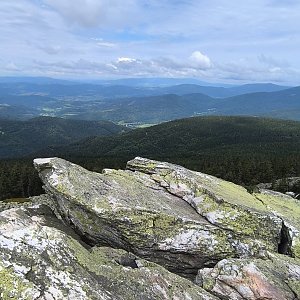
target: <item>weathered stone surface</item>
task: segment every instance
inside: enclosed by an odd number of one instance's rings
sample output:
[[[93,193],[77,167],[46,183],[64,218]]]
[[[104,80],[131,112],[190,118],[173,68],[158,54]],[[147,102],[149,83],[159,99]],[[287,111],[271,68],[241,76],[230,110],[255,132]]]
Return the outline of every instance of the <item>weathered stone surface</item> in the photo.
[[[105,247],[88,248],[78,241],[75,234],[52,214],[51,210],[45,206],[38,206],[31,208],[14,208],[0,212],[0,299],[31,300],[82,300],[96,299],[111,300],[133,300],[168,299],[178,300],[185,299],[214,300],[219,299],[210,295],[202,289],[189,281],[169,272],[162,267],[139,258],[134,255],[123,250],[118,250]]]
[[[261,193],[255,194],[256,198],[260,200],[267,208],[270,211],[275,215],[283,220],[282,235],[282,239],[279,247],[280,252],[290,255],[294,257],[300,258],[300,201],[289,196],[284,194],[268,190],[261,190]]]
[[[270,255],[269,260],[255,259],[227,259],[220,261],[213,269],[206,268],[199,271],[196,281],[199,285],[222,299],[239,300],[247,299],[248,300],[264,299],[275,300],[291,300],[300,299],[300,260],[292,259],[289,257],[281,255]]]
[[[93,173],[59,158],[35,160],[35,164],[44,183],[46,192],[56,199],[61,215],[92,243],[121,248],[158,263],[177,273],[195,273],[200,268],[213,265],[222,259],[232,257],[264,257],[268,251],[277,251],[281,236],[282,219],[269,212],[264,204],[241,187],[207,175],[191,171],[179,166],[140,158],[128,162],[127,170],[104,170],[103,174]]]
[[[18,201],[0,201],[0,212],[11,208],[30,207],[34,205],[44,204],[45,205],[49,206],[53,211],[57,211],[57,204],[51,196],[46,194],[42,194],[44,195],[30,197],[26,199],[21,199],[24,200],[20,202]],[[58,218],[59,217],[61,215],[57,214]]]
[[[61,213],[66,220],[74,225],[77,230],[94,244],[99,244],[122,248],[164,265],[170,269],[178,269],[179,272],[194,273],[201,267],[206,264],[216,263],[221,258],[234,255],[234,250],[223,231],[212,225],[203,218],[187,203],[181,199],[168,193],[146,174],[139,174],[128,171],[122,171],[106,170],[104,174],[91,173],[84,169],[60,159],[52,159],[48,161],[36,162],[37,167],[44,182],[46,191],[56,198]],[[222,241],[222,247],[216,248],[219,246],[215,239]],[[214,249],[212,255],[209,249]]]
[[[209,175],[189,170],[179,166],[163,162],[152,161],[141,158],[137,158],[127,163],[127,168],[131,170],[143,172],[150,174],[152,178],[171,193],[180,197],[191,205],[200,215],[204,217],[211,223],[226,230],[230,230],[240,235],[248,236],[258,241],[261,240],[267,241],[276,246],[282,224],[281,220],[277,217],[270,213],[266,206],[259,200],[248,192],[242,187]]]
[[[9,299],[169,299],[179,300],[224,299],[232,300],[249,299],[298,300],[300,293],[300,263],[299,258],[300,202],[288,196],[266,190],[250,195],[244,188],[217,178],[189,170],[176,165],[141,158],[137,158],[127,163],[127,170],[104,170],[102,174],[90,172],[74,164],[58,158],[36,159],[35,165],[43,182],[47,195],[31,199],[30,203],[0,212],[0,298]],[[197,285],[168,271],[155,263],[159,264],[176,273],[196,279]],[[50,209],[41,204],[49,205],[56,215],[50,213]]]

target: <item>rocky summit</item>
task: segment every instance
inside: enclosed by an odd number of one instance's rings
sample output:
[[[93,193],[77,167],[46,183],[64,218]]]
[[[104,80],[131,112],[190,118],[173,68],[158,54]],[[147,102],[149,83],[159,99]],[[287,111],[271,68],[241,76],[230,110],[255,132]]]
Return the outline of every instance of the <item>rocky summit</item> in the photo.
[[[150,299],[197,300],[206,299],[251,300],[260,299],[291,300],[300,299],[300,201],[289,196],[267,190],[251,194],[244,188],[209,175],[189,170],[177,165],[137,157],[127,163],[126,170],[104,169],[102,173],[95,173],[60,158],[34,159],[34,164],[43,182],[46,195],[35,197],[25,204],[2,205],[0,216],[0,299],[122,299],[126,300],[135,299],[146,300]]]

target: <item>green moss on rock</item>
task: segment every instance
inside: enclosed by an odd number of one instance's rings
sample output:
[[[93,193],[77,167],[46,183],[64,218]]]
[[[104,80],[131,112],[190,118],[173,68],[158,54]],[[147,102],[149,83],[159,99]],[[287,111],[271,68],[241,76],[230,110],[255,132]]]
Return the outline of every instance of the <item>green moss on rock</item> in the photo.
[[[288,238],[290,242],[289,248],[292,255],[297,258],[300,258],[300,201],[298,200],[280,193],[265,190],[261,193],[255,194],[258,199],[263,202],[266,207],[275,215],[279,217],[283,220],[284,224],[287,229]]]
[[[0,263],[0,298],[3,300],[32,300],[33,298],[32,287],[33,289],[33,284],[28,281],[25,280],[21,277],[16,274],[10,267],[6,268]]]
[[[298,279],[287,280],[288,285],[292,290],[298,299],[300,299],[300,279],[296,280]]]

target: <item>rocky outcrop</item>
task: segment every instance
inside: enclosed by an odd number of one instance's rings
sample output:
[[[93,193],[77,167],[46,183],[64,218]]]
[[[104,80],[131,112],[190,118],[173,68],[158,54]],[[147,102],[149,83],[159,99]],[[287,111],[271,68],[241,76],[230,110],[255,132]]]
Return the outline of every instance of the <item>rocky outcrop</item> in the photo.
[[[91,248],[79,241],[79,237],[59,221],[46,206],[38,206],[33,208],[14,208],[0,212],[0,299],[6,300],[10,299],[21,300],[51,300],[55,299],[68,300],[86,300],[91,299],[114,300],[137,300],[172,299],[177,300],[185,299],[214,300],[218,299],[187,280],[169,272],[156,264],[146,261],[126,251],[103,247],[97,247]]]
[[[250,195],[244,188],[217,178],[168,163],[139,158],[129,161],[126,170],[105,169],[102,174],[88,171],[79,166],[58,158],[36,159],[34,163],[44,184],[46,195],[32,199],[32,203],[5,210],[0,215],[0,252],[1,258],[0,269],[5,279],[0,287],[0,293],[8,299],[11,294],[16,299],[200,299],[299,299],[300,261],[300,218],[300,202],[288,196],[266,190]],[[19,286],[13,294],[9,292],[13,285]]]
[[[198,269],[211,266],[223,259],[232,257],[266,257],[266,252],[277,252],[282,238],[283,221],[281,217],[271,212],[260,199],[248,193],[244,188],[208,175],[191,171],[179,166],[140,158],[128,162],[126,170],[104,170],[103,174],[93,173],[73,164],[57,158],[35,160],[35,164],[45,185],[45,190],[55,198],[61,215],[83,236],[93,245],[104,245],[127,250],[147,259],[160,264],[173,272],[184,274],[196,274]],[[291,251],[292,243],[286,246]]]
[[[222,299],[241,300],[245,299],[250,300],[260,299],[289,300],[300,299],[300,260],[290,259],[287,257],[272,254],[268,260],[256,259],[227,259],[220,261],[213,269],[203,269],[199,271],[196,281],[199,285]]]

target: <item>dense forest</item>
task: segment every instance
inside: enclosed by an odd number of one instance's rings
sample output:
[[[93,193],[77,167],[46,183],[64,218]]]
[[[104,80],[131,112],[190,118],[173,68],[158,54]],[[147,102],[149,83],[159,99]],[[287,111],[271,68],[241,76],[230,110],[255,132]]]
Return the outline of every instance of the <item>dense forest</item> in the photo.
[[[71,120],[60,118],[42,116],[34,118],[27,121],[7,120],[0,119],[0,158],[17,158],[21,156],[29,155],[48,146],[55,146],[64,145],[91,136],[104,136],[115,135],[129,130],[128,129],[108,121],[95,121]]]
[[[127,161],[136,156],[142,156],[154,159],[167,161],[182,165],[188,168],[213,175],[246,186],[251,191],[253,186],[262,182],[274,182],[278,178],[300,176],[300,122],[250,117],[199,117],[173,121],[148,128],[134,130],[124,134],[111,137],[94,137],[63,147],[45,149],[35,156],[59,156],[81,165],[87,169],[100,172],[104,168],[124,168]],[[25,159],[0,161],[0,180],[1,184],[0,191],[1,199],[16,197],[25,197],[41,193],[41,185],[32,165],[33,156]],[[280,189],[285,189],[282,183]]]
[[[0,163],[0,200],[12,198],[24,198],[29,196],[38,195],[43,192],[40,180],[35,170],[32,165],[32,160],[2,160]]]

